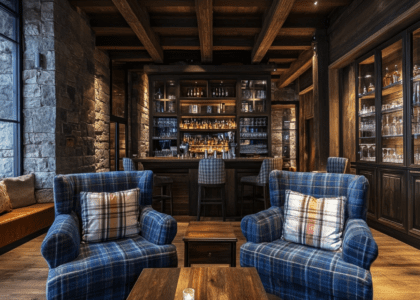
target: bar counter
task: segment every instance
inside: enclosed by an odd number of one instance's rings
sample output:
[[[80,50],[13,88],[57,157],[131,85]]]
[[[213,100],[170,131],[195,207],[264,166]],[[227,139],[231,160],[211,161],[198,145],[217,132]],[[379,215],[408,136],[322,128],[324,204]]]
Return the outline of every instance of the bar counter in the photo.
[[[184,215],[197,216],[198,186],[198,167],[200,159],[190,158],[177,158],[155,157],[153,158],[136,158],[132,160],[136,163],[142,163],[145,170],[152,170],[156,175],[167,176],[172,178],[174,182],[172,189],[174,204],[174,215]],[[226,215],[229,217],[240,217],[240,204],[239,185],[241,177],[246,176],[258,175],[262,162],[266,158],[237,158],[235,159],[224,159],[226,172]],[[207,212],[206,216],[222,216],[216,207]],[[245,194],[250,194],[253,190],[249,187],[245,189]],[[165,209],[165,213],[169,213],[169,203]],[[159,206],[153,207],[160,210]],[[251,212],[248,208],[245,212]],[[245,209],[250,206],[244,206]]]

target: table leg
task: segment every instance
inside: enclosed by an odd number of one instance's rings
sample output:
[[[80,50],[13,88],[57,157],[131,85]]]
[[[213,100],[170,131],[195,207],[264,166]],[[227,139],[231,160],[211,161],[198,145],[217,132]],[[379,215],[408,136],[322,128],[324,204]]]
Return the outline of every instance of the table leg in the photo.
[[[189,259],[188,250],[188,242],[185,242],[184,245],[184,267],[189,267],[189,261],[188,257]]]
[[[231,267],[236,267],[236,242],[232,242],[234,243],[231,243]]]

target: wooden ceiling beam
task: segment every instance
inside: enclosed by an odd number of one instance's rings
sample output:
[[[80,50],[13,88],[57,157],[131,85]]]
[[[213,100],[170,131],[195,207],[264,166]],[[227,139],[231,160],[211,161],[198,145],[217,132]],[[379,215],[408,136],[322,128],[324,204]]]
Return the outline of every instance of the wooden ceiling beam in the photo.
[[[298,37],[300,38],[288,37],[281,37],[283,38],[276,39],[274,40],[269,48],[269,50],[307,50],[311,49],[311,46],[312,38],[306,37],[308,38],[304,38]]]
[[[283,25],[287,18],[294,4],[295,0],[274,0],[271,6],[267,12],[267,15],[264,21],[262,29],[258,37],[252,52],[252,63],[258,63],[262,60],[277,36],[279,31]]]
[[[114,61],[125,61],[130,62],[128,61],[139,62],[149,62],[153,61],[149,54],[145,51],[109,51],[109,55],[111,60]]]
[[[297,60],[291,64],[290,69],[283,74],[281,75],[280,79],[277,83],[277,85],[280,89],[287,86],[295,80],[312,66],[313,53],[312,49],[304,52],[300,54],[298,60]]]
[[[144,7],[142,7],[138,1],[134,0],[113,0],[114,5],[115,5],[134,32],[145,48],[152,58],[154,62],[159,63],[163,63],[163,56],[164,58],[162,47],[160,46],[158,38],[151,28],[148,14]]]
[[[208,63],[212,62],[213,42],[213,0],[195,0],[195,4],[197,19],[199,37],[200,41],[201,59],[202,63]]]

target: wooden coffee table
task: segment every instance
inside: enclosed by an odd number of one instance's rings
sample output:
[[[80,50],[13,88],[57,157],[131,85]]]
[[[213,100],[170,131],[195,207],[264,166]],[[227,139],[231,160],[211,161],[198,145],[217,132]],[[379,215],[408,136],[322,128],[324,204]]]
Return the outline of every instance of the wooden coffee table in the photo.
[[[139,299],[146,300],[183,300],[183,290],[187,288],[193,288],[195,291],[195,300],[212,300],[216,299],[231,300],[259,299],[266,300],[279,298],[268,297],[265,291],[259,276],[255,268],[204,267],[194,268],[143,269],[127,300],[135,300]]]
[[[230,223],[218,222],[190,222],[188,226],[183,240],[185,244],[184,257],[184,267],[189,267],[193,264],[229,264],[233,267],[236,267],[236,248],[237,238]]]

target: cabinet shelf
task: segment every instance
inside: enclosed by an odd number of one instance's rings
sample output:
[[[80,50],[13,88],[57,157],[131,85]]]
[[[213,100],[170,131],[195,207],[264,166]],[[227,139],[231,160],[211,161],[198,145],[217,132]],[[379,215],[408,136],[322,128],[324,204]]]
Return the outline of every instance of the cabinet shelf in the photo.
[[[377,137],[373,136],[375,137],[359,137],[359,139],[374,139]]]
[[[382,110],[382,114],[386,114],[398,112],[402,112],[403,111],[403,107],[401,106],[396,107],[391,109],[386,110]]]
[[[374,90],[372,91],[371,91],[365,94],[359,94],[359,99],[363,99],[361,100],[368,99],[374,99],[375,97],[375,90]]]
[[[180,98],[180,100],[181,102],[186,101],[195,101],[199,100],[206,101],[236,101],[236,97],[184,97]]]
[[[376,113],[374,112],[364,113],[360,113],[359,111],[359,117],[370,117],[375,116]]]
[[[177,138],[175,137],[167,137],[169,138],[165,137],[152,137],[152,140],[177,140]]]
[[[235,129],[179,129],[180,132],[206,132],[219,133],[232,131],[236,131],[236,127]]]
[[[382,96],[390,95],[391,94],[399,91],[402,90],[402,81],[398,81],[398,82],[392,84],[385,87],[383,87],[382,92]]]
[[[403,137],[402,133],[401,135],[383,135],[382,138],[390,138]]]
[[[235,118],[235,116],[231,114],[215,113],[208,114],[206,113],[198,113],[196,114],[190,113],[186,114],[182,114],[182,118],[186,117],[190,118],[193,117],[213,117],[211,118],[218,117],[231,118]]]
[[[156,117],[172,117],[176,118],[177,116],[177,114],[175,113],[159,113],[153,112],[153,116]]]

